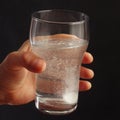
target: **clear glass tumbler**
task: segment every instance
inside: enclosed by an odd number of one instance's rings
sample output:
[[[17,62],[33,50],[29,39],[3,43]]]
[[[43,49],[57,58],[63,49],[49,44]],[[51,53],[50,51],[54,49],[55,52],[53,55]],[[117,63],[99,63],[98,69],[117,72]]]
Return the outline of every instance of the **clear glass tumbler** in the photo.
[[[88,46],[89,36],[88,24],[89,20],[87,15],[83,13],[77,11],[65,10],[58,10],[54,9],[56,10],[46,10],[38,11],[32,14],[32,17],[30,31],[30,41],[32,49],[33,52],[42,58],[46,61],[46,69],[43,73],[37,74],[36,75],[36,97],[35,104],[37,108],[38,109],[43,112],[50,114],[57,115],[66,114],[70,113],[76,109],[78,101],[79,89],[80,68],[83,55],[86,50]]]

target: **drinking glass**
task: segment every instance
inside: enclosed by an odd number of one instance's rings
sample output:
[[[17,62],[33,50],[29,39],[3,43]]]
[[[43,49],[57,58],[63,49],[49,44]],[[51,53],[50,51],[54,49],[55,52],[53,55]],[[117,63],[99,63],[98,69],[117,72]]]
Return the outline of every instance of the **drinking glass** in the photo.
[[[59,10],[55,9],[53,10],[45,10],[34,12],[32,15],[30,31],[30,41],[32,49],[34,53],[42,58],[46,61],[46,67],[45,71],[39,74],[38,72],[36,75],[36,97],[35,104],[36,108],[45,113],[51,114],[54,115],[58,115],[67,114],[72,112],[77,108],[79,91],[80,68],[84,52],[87,50],[89,39],[89,31],[88,26],[89,20],[87,15],[81,12],[69,10]]]

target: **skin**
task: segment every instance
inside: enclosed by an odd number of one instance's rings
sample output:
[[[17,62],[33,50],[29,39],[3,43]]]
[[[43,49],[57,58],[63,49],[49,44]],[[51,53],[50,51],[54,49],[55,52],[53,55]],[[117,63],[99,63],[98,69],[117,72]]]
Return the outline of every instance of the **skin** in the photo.
[[[20,48],[18,51],[15,51],[7,55],[6,57],[0,65],[0,104],[5,104],[18,105],[25,104],[35,99],[35,85],[36,87],[35,73],[40,73],[44,71],[46,67],[46,65],[45,61],[31,52],[30,45],[29,41],[26,41]],[[86,91],[90,89],[91,88],[91,84],[88,80],[93,79],[94,73],[92,70],[82,66],[80,69],[80,71],[81,79],[88,79],[86,80],[80,80],[80,91]],[[92,63],[93,59],[93,57],[90,53],[86,52],[85,53],[83,59],[82,64],[88,64]]]

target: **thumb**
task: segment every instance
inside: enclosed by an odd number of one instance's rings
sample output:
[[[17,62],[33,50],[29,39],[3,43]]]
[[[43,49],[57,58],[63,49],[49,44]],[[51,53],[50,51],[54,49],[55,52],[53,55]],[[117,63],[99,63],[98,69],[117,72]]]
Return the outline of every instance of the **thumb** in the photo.
[[[33,53],[30,51],[26,52],[22,51],[21,52],[17,51],[15,52],[13,52],[9,54],[8,55],[5,59],[1,65],[5,67],[6,69],[11,70],[18,71],[16,70],[21,70],[23,67],[27,69],[32,72],[39,73],[43,71],[44,71],[45,67],[46,69],[46,64],[44,60],[37,56]]]

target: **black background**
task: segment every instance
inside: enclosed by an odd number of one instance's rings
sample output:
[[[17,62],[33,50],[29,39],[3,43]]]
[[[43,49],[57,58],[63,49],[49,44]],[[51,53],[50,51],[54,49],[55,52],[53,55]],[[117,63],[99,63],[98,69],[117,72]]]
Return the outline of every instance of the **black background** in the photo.
[[[119,93],[120,89],[119,70],[119,54],[120,26],[120,8],[118,0],[109,0],[104,1],[100,0],[12,0],[6,1],[8,0],[4,0],[0,2],[0,60],[2,61],[7,54],[12,51],[17,50],[24,41],[28,39],[31,16],[31,14],[35,11],[43,9],[54,9],[52,8],[68,9],[81,11],[87,14],[90,18],[90,43],[88,49],[88,51],[92,53],[94,57],[94,62],[88,66],[95,71],[95,76],[91,81],[93,86],[91,90],[86,92],[80,92],[79,99],[79,104],[77,110],[69,115],[63,116],[53,116],[45,115],[41,113],[36,109],[34,105],[34,101],[25,105],[17,106],[10,106],[4,105],[0,106],[0,120],[59,120],[100,120],[113,120],[120,119],[119,114],[119,104],[120,100],[119,98],[120,94]]]

